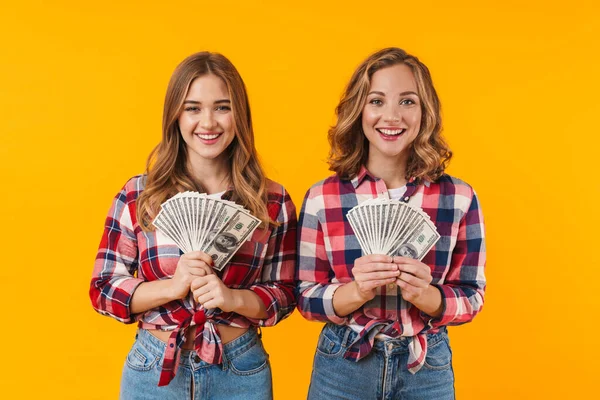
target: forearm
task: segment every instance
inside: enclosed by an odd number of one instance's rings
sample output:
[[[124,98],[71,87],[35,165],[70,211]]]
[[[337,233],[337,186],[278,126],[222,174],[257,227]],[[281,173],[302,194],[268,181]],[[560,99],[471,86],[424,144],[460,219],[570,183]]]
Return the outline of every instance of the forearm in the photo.
[[[232,311],[249,318],[258,319],[264,319],[268,317],[266,307],[264,303],[256,293],[251,290],[245,289],[233,289],[233,292],[235,307]]]
[[[163,280],[144,282],[139,285],[133,294],[130,307],[132,313],[136,314],[144,312],[162,305],[174,300],[178,300],[172,287],[171,279],[165,279]]]
[[[369,299],[360,295],[356,281],[351,281],[340,287],[334,292],[333,299],[333,307],[336,314],[341,317],[344,317],[355,311],[365,304]]]

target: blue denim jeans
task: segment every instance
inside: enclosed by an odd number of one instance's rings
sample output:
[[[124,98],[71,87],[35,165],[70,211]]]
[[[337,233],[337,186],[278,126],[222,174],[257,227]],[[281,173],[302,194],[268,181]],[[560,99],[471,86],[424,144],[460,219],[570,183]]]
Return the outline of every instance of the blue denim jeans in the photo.
[[[376,341],[371,353],[357,362],[343,358],[344,353],[357,334],[347,327],[327,324],[320,334],[315,356],[308,398],[312,400],[351,399],[361,400],[376,399],[411,399],[439,400],[454,399],[454,376],[452,368],[452,358],[447,333],[444,327],[438,334],[428,335],[428,351],[425,365],[414,375],[407,370],[408,352],[408,338],[391,339],[384,341]]]
[[[239,337],[223,346],[224,353],[222,365],[209,364],[199,359],[194,351],[182,350],[179,367],[175,377],[168,386],[158,387],[159,378],[166,344],[152,335],[147,330],[139,329],[136,339],[127,357],[123,371],[121,383],[120,400],[183,399],[207,399],[216,400],[220,399],[255,400],[272,399],[272,383],[271,372],[268,356],[263,347],[261,339],[255,330],[251,329]]]

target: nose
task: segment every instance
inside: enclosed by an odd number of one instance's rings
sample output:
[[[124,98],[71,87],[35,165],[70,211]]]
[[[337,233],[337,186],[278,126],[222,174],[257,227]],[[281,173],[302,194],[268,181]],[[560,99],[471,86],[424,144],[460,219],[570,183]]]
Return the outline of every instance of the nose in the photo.
[[[385,109],[384,112],[383,119],[385,122],[398,123],[402,119],[401,108],[394,104],[389,103]]]
[[[202,129],[209,130],[214,127],[215,123],[214,115],[213,114],[211,110],[205,109],[202,112],[200,116],[199,125]]]

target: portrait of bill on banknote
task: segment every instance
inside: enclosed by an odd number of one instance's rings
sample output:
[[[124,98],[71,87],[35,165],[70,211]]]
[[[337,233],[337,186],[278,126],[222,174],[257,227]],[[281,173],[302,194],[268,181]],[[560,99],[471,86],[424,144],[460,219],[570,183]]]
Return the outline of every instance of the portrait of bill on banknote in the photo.
[[[219,234],[214,238],[214,244],[215,248],[221,252],[225,253],[236,249],[238,243],[236,236],[227,232],[223,232]]]
[[[398,256],[410,258],[415,259],[417,259],[418,255],[418,253],[417,249],[413,245],[409,243],[405,243],[398,249],[397,254]]]

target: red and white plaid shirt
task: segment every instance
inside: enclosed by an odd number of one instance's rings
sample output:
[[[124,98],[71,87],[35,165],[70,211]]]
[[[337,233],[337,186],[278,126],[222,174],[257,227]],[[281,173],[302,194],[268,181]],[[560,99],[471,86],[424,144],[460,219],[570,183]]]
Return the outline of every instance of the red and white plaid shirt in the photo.
[[[160,232],[143,232],[137,220],[136,201],[145,186],[146,177],[142,175],[131,178],[116,196],[110,209],[96,259],[90,290],[90,297],[94,308],[101,314],[110,316],[124,323],[138,322],[140,328],[172,331],[166,350],[159,385],[167,385],[175,375],[179,362],[181,346],[185,340],[185,331],[189,326],[197,325],[194,347],[200,358],[208,363],[217,364],[222,362],[222,344],[215,324],[246,328],[253,326],[272,326],[288,316],[295,308],[294,285],[294,275],[296,256],[296,209],[289,195],[281,185],[269,180],[268,188],[268,213],[271,219],[278,222],[279,226],[265,230],[257,229],[249,240],[244,243],[225,268],[217,274],[229,288],[248,289],[256,293],[265,304],[268,315],[266,319],[253,319],[231,312],[223,312],[219,309],[206,311],[196,306],[191,294],[186,298],[170,302],[140,314],[131,314],[130,303],[135,289],[143,282],[170,278],[174,275],[181,252],[172,241]],[[231,190],[223,194],[224,199],[230,199]]]
[[[384,181],[373,176],[363,167],[353,180],[343,180],[335,175],[316,184],[306,193],[299,220],[298,273],[298,309],[306,319],[350,326],[358,335],[345,352],[345,358],[358,361],[371,351],[375,337],[379,333],[392,337],[406,336],[410,338],[408,369],[414,373],[423,366],[427,350],[426,333],[435,333],[444,325],[458,325],[469,321],[482,309],[486,284],[484,269],[486,256],[483,219],[476,194],[468,184],[445,174],[438,181],[418,183],[411,179],[401,200],[422,209],[428,214],[442,237],[421,261],[430,267],[434,285],[442,292],[443,310],[441,317],[433,318],[402,298],[397,287],[390,289],[384,286],[377,289],[376,296],[348,316],[337,316],[333,307],[333,296],[337,288],[353,280],[352,270],[355,260],[363,255],[346,215],[350,209],[368,199],[388,196],[388,190]]]

